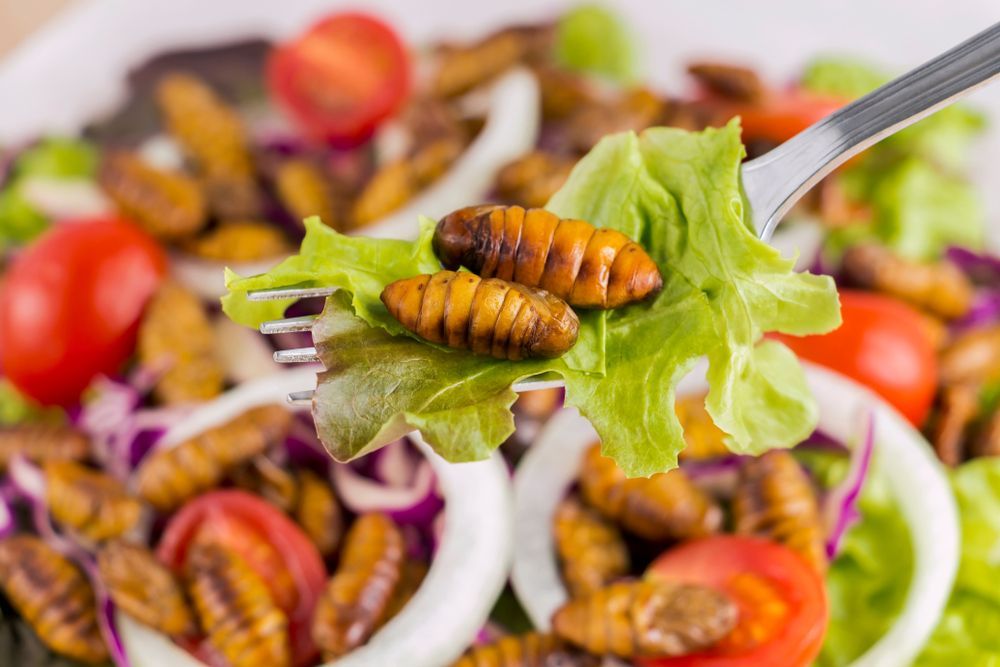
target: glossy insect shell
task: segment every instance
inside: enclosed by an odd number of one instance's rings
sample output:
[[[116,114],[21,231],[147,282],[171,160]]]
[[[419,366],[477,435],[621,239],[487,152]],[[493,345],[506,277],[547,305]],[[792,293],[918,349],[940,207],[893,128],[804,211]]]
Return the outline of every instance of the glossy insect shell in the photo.
[[[485,278],[493,277],[543,289],[567,301],[574,307],[610,309],[646,299],[660,290],[663,283],[658,267],[643,248],[618,231],[594,226],[582,220],[562,219],[543,209],[524,209],[518,206],[474,206],[453,212],[439,221],[433,241],[434,250],[446,268],[455,269],[461,266]]]
[[[32,627],[43,643],[56,652],[84,663],[101,663],[107,660],[108,654],[97,623],[95,597],[89,582],[76,566],[40,539],[30,535],[18,535],[0,540],[0,585],[10,602]]]
[[[627,548],[617,527],[592,510],[583,506],[576,498],[570,497],[561,502],[555,513],[553,531],[556,548],[562,567],[563,578],[570,593],[574,597],[595,591],[628,573],[629,557]]]
[[[732,509],[736,532],[768,538],[783,544],[797,552],[822,572],[826,569],[825,537],[816,494],[807,475],[792,455],[785,450],[772,450],[745,463],[741,470],[739,483],[733,500]]]
[[[450,666],[452,667],[597,667],[599,658],[578,652],[567,646],[553,635],[530,632],[525,634],[504,636],[493,642],[473,647],[461,658]]]
[[[298,471],[299,495],[294,514],[296,520],[313,542],[324,557],[335,552],[341,541],[344,531],[343,511],[329,484],[314,472],[305,469]]]
[[[0,428],[0,471],[5,470],[14,456],[24,456],[27,460],[39,463],[58,460],[70,460],[79,461],[87,458],[90,453],[90,443],[87,437],[76,429],[60,424],[29,423]]]
[[[387,516],[380,514],[364,514],[357,518],[346,536],[338,568],[329,581],[317,605],[313,618],[312,637],[327,659],[333,659],[346,654],[367,641],[384,616],[400,578],[404,552],[403,537],[397,526]]]
[[[680,585],[644,580],[617,583],[568,602],[555,613],[552,620],[553,632],[560,638],[597,655],[612,654],[623,658],[644,657],[671,657],[693,653],[713,645],[731,631],[736,624],[738,613],[736,606],[723,594],[711,588],[691,585]]]
[[[44,467],[46,482],[46,499],[53,518],[59,523],[94,541],[100,541],[120,536],[131,529],[139,519],[142,509],[142,504],[128,493],[123,483],[106,474],[72,461],[48,461]]]
[[[485,280],[468,272],[440,271],[393,282],[382,291],[381,299],[389,311],[404,327],[431,342],[502,359],[519,360],[524,358],[555,357],[565,353],[576,341],[579,325],[577,316],[564,301],[544,291],[496,279]]]

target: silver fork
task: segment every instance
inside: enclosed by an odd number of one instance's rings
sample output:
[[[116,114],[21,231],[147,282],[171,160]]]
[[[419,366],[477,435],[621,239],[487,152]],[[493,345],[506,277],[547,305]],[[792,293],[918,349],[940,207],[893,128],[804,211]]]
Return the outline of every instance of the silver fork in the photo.
[[[769,241],[780,220],[805,193],[837,167],[868,147],[963,97],[1000,76],[1000,22],[957,46],[833,113],[766,154],[744,164],[741,170],[742,185],[750,206],[755,229],[762,240]],[[247,298],[252,301],[331,296],[336,288],[293,286],[250,291]],[[263,334],[310,331],[316,316],[306,316],[266,322],[259,327]],[[275,351],[274,360],[280,363],[319,362],[315,347]],[[518,392],[560,386],[561,381],[524,381],[512,387]],[[289,393],[288,400],[294,404],[311,403],[313,390]]]

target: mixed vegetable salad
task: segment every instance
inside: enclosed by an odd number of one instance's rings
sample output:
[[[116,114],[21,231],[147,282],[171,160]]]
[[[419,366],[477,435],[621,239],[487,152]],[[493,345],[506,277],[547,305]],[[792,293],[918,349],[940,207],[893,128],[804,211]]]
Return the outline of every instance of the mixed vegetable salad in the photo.
[[[382,20],[362,13],[334,13],[281,44],[257,40],[158,56],[133,72],[131,99],[76,137],[48,137],[3,151],[0,161],[0,532],[0,655],[13,664],[143,664],[124,628],[146,625],[207,665],[305,665],[356,655],[406,607],[435,558],[448,512],[427,455],[460,464],[500,453],[514,466],[540,426],[564,406],[578,408],[599,436],[553,526],[570,601],[538,632],[508,590],[477,637],[450,637],[439,664],[595,664],[608,655],[639,665],[849,665],[888,631],[906,604],[916,547],[883,478],[885,465],[870,420],[851,447],[816,430],[818,410],[797,357],[827,366],[869,387],[925,434],[949,475],[961,515],[962,553],[952,597],[915,665],[1000,663],[998,571],[1000,482],[1000,260],[984,248],[986,220],[965,168],[985,118],[965,106],[950,107],[866,152],[823,181],[783,224],[811,241],[794,260],[755,238],[739,188],[740,162],[770,149],[889,77],[866,63],[838,57],[815,59],[790,86],[767,81],[742,64],[691,62],[691,90],[666,93],[641,84],[633,35],[611,11],[584,5],[544,23],[505,27],[480,39],[415,47]],[[320,363],[310,416],[265,403],[183,438],[171,437],[200,407],[278,372],[272,352],[313,345]],[[251,301],[247,292],[277,287],[338,288],[326,300]],[[263,337],[248,327],[284,317],[314,317],[310,329]],[[678,382],[706,357],[708,393],[676,399]],[[559,381],[565,388],[515,393],[526,380]],[[435,454],[417,450],[405,436],[416,429]]]

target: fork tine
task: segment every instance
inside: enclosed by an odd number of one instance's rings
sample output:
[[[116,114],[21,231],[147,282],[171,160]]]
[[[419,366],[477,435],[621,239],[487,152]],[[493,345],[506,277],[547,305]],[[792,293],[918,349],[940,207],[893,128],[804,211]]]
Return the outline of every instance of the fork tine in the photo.
[[[314,390],[305,390],[303,391],[292,392],[288,394],[287,399],[289,404],[297,406],[311,406],[314,393]]]
[[[297,298],[326,297],[331,295],[338,289],[334,287],[303,287],[289,286],[285,287],[251,290],[247,291],[247,299],[250,301],[260,301],[277,300]]]
[[[302,332],[310,330],[317,318],[316,314],[307,316],[295,317],[277,320],[268,321],[261,324],[259,328],[260,332],[267,335],[274,334],[298,332]]]
[[[292,363],[315,362],[320,361],[315,347],[305,347],[283,350],[278,350],[274,352],[273,357],[275,362],[280,363]]]

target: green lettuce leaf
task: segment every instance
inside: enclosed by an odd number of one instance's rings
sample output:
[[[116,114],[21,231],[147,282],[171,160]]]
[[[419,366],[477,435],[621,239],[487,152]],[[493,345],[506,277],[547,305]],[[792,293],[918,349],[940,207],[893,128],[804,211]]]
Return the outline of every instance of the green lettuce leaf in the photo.
[[[25,199],[18,188],[10,186],[0,190],[0,250],[10,247],[23,245],[41,234],[48,226],[48,219],[29,202]]]
[[[559,21],[556,27],[554,54],[557,62],[565,68],[606,78],[610,80],[627,83],[635,79],[636,71],[635,37],[618,15],[608,8],[598,5],[583,5],[568,11]]]
[[[6,378],[0,378],[0,426],[7,426],[32,421],[60,422],[65,419],[65,412],[60,408],[53,406],[42,406],[23,394]]]
[[[916,663],[917,667],[942,667],[956,665],[979,667],[1000,667],[1000,586],[997,579],[1000,574],[1000,458],[980,458],[963,465],[953,473],[952,482],[959,508],[962,533],[962,550],[959,570],[951,599],[934,634]]]
[[[427,220],[416,243],[344,237],[312,220],[301,253],[263,276],[242,279],[230,273],[224,307],[229,316],[249,326],[279,315],[285,305],[247,303],[245,290],[293,284],[338,286],[352,296],[330,299],[313,336],[328,370],[320,378],[315,413],[322,440],[341,461],[371,451],[411,428],[419,428],[435,448],[451,460],[482,458],[513,431],[510,384],[520,379],[554,372],[565,379],[567,403],[579,408],[600,433],[605,450],[629,475],[646,475],[674,467],[685,440],[673,408],[675,384],[699,357],[708,356],[710,386],[706,405],[736,451],[751,452],[796,444],[814,428],[817,413],[794,355],[778,342],[758,343],[766,330],[803,334],[826,332],[840,323],[836,292],[830,278],[792,273],[793,262],[756,238],[746,218],[739,186],[739,169],[743,151],[736,122],[698,134],[664,128],[607,137],[583,160],[548,207],[559,215],[583,218],[599,226],[617,229],[642,243],[663,270],[665,287],[653,301],[609,312],[581,312],[581,332],[574,350],[560,359],[510,363],[418,342],[389,317],[378,298],[383,286],[398,278],[437,270],[430,248],[431,224]]]

